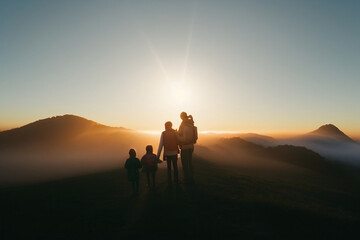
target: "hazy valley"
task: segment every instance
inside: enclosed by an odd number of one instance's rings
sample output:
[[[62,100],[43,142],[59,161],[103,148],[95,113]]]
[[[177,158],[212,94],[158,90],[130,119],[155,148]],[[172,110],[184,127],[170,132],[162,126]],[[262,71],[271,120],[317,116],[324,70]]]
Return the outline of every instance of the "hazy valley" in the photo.
[[[353,236],[360,221],[360,178],[356,151],[350,159],[343,158],[347,147],[357,148],[358,144],[333,126],[326,125],[311,133],[289,139],[277,139],[256,134],[241,134],[228,136],[216,134],[204,134],[199,136],[194,158],[196,186],[186,186],[181,183],[178,187],[167,185],[165,164],[160,164],[157,175],[158,189],[152,193],[145,186],[145,177],[141,175],[140,194],[137,198],[130,197],[130,185],[126,179],[126,173],[123,167],[129,148],[136,148],[139,157],[143,156],[146,144],[153,144],[156,152],[159,135],[140,133],[130,129],[109,127],[72,115],[66,115],[41,120],[16,129],[0,132],[0,198],[2,205],[0,209],[2,225],[0,233],[5,239],[23,238],[29,234],[42,238],[54,237],[72,239],[80,237],[100,238],[106,234],[110,238],[133,237],[146,237],[148,232],[156,228],[152,236],[159,238],[168,238],[174,230],[178,232],[176,238],[224,237],[267,238],[287,238],[290,233],[293,239],[341,238]],[[179,233],[179,228],[186,229]]]
[[[127,156],[129,148],[135,148],[141,157],[145,152],[145,146],[149,144],[153,145],[156,152],[158,146],[159,136],[155,134],[146,134],[120,127],[110,127],[73,115],[66,115],[40,120],[18,128],[0,132],[0,185],[18,184],[65,177],[122,167]],[[335,163],[346,166],[360,166],[360,144],[347,136],[333,125],[325,125],[314,131],[297,137],[285,139],[277,139],[267,136],[256,134],[235,134],[228,136],[220,134],[201,134],[195,151],[196,155],[210,161],[222,164],[239,165],[246,168],[253,167],[257,168],[272,167],[281,163],[309,169],[315,169],[319,170],[326,169]]]

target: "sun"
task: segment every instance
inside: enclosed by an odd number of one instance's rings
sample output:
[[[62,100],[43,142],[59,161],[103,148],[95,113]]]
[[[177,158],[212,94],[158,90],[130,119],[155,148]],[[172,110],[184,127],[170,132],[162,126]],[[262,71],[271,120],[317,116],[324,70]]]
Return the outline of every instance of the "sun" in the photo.
[[[171,99],[173,105],[174,103],[174,105],[182,107],[191,101],[191,90],[187,84],[183,81],[172,81],[168,83],[169,96],[169,100]]]

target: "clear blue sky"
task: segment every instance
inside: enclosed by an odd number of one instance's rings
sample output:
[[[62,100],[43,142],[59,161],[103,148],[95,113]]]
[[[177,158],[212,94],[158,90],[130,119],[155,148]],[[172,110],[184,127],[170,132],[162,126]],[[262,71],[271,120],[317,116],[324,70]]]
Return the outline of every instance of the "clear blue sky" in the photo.
[[[108,1],[34,1],[12,1],[0,1],[0,129],[17,126],[42,118],[70,113],[82,116],[108,125],[147,130],[162,129],[164,121],[171,120],[178,125],[181,110],[193,114],[200,130],[215,130],[264,132],[286,132],[309,131],[324,123],[333,123],[348,133],[360,134],[360,112],[358,107],[360,100],[360,1],[279,1]]]

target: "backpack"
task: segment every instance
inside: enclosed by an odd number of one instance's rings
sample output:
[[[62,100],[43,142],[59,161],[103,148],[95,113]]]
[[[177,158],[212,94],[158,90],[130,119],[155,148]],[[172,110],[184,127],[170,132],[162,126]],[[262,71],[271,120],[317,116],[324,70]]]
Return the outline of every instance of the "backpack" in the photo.
[[[196,126],[195,126],[193,121],[191,119],[191,122],[187,122],[186,126],[191,127],[193,132],[192,137],[191,139],[185,139],[187,140],[183,143],[181,144],[196,144],[196,143],[198,139],[198,131]],[[182,125],[183,123],[181,125],[179,131],[181,135],[183,132],[183,128],[184,126]]]
[[[192,135],[192,139],[188,139],[186,142],[189,144],[196,144],[196,143],[198,139],[198,132],[197,127],[192,124],[191,126],[192,128],[193,133]]]
[[[193,137],[193,142],[195,145],[198,139],[198,131],[196,126],[193,126],[193,132],[194,130]]]
[[[165,150],[174,151],[178,151],[178,141],[176,136],[176,132],[173,130],[169,131],[165,131],[161,134],[163,134],[163,140],[164,148]]]

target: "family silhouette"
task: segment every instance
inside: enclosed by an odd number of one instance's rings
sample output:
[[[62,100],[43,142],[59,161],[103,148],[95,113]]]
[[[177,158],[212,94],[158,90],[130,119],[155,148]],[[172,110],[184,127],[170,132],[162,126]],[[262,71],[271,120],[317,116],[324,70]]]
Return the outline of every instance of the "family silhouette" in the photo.
[[[136,156],[136,153],[134,149],[130,149],[128,158],[125,163],[125,167],[128,172],[128,180],[132,183],[133,189],[133,195],[137,195],[139,191],[139,170],[141,167],[146,174],[148,185],[150,189],[155,189],[156,183],[156,178],[157,164],[161,162],[160,156],[163,149],[163,159],[167,164],[168,185],[171,186],[173,182],[177,185],[179,184],[179,177],[177,161],[180,152],[180,155],[183,173],[183,180],[185,185],[194,184],[194,174],[192,161],[192,157],[194,150],[194,145],[196,142],[198,137],[197,132],[197,128],[194,124],[194,121],[192,115],[187,115],[187,112],[183,112],[179,115],[182,120],[178,131],[174,129],[171,121],[167,121],[165,124],[165,130],[161,134],[157,154],[153,154],[153,147],[150,145],[146,146],[146,154],[141,158],[141,162]],[[172,178],[172,167],[173,169],[173,181]]]

